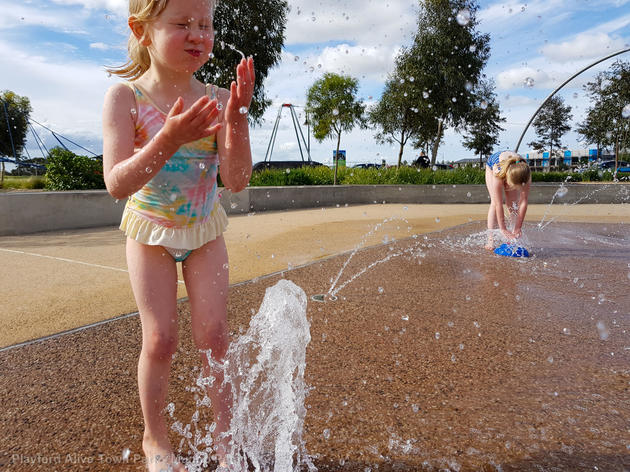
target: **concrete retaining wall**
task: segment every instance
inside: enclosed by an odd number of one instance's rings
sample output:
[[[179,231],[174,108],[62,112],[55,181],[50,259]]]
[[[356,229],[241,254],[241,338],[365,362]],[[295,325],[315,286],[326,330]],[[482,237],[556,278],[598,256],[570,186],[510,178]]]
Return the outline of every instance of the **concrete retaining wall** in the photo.
[[[489,203],[489,197],[484,185],[368,185],[362,186],[251,187],[235,195],[223,189],[221,201],[228,214],[310,208],[379,203],[444,204]],[[91,191],[43,192],[15,192],[0,194],[0,236],[92,227],[119,225],[125,201],[115,201],[105,190]],[[630,184],[564,184],[568,191],[564,197],[555,199],[555,204],[594,203],[630,203]],[[529,202],[533,204],[549,204],[560,185],[556,183],[537,183],[532,185]]]

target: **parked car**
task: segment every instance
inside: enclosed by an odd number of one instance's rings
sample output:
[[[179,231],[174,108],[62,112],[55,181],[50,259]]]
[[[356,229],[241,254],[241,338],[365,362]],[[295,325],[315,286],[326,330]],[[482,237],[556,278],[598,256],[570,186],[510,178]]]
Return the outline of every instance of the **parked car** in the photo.
[[[430,167],[434,170],[450,170],[454,169],[453,165],[449,164],[436,163]]]
[[[304,167],[311,167],[322,166],[323,164],[313,161],[303,161],[260,161],[253,165],[253,171],[259,171],[265,169],[290,169]]]
[[[614,172],[615,166],[615,160],[596,161],[591,163],[583,167],[578,168],[575,172],[582,173],[588,170],[598,170]],[[618,161],[618,172],[627,172],[620,169],[625,169],[630,167],[630,163],[623,161]]]
[[[365,169],[372,168],[379,168],[383,167],[379,164],[371,163],[361,163],[353,166],[353,168],[361,168]]]

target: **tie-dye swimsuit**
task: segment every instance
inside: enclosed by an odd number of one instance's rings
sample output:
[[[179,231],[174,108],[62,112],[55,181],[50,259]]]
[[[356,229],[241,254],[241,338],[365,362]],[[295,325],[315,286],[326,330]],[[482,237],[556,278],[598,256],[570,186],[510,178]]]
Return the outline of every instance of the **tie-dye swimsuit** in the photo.
[[[176,152],[146,185],[129,197],[123,213],[120,229],[129,237],[147,245],[159,245],[164,247],[176,261],[183,261],[191,251],[220,236],[227,227],[227,215],[218,200],[217,187],[218,155],[215,135],[182,145]],[[135,149],[142,149],[163,127],[166,116],[137,85],[129,84],[134,90],[136,105]],[[211,98],[216,97],[216,86],[211,88]]]

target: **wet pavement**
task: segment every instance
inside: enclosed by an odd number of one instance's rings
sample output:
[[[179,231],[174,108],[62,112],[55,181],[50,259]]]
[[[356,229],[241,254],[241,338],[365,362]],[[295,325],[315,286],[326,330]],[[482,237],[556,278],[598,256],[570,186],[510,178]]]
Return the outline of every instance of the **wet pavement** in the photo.
[[[630,468],[630,291],[630,232],[627,224],[552,223],[540,232],[532,222],[527,228],[529,259],[507,258],[486,252],[482,223],[475,222],[362,250],[349,261],[336,283],[338,300],[308,303],[312,340],[307,351],[306,381],[312,388],[306,402],[305,445],[320,470],[447,470],[460,471],[585,470],[622,471]],[[138,317],[130,317],[90,329],[0,353],[0,402],[3,406],[0,467],[7,470],[142,470],[141,444],[142,424],[136,386],[136,367],[141,337]],[[348,259],[346,254],[230,287],[228,312],[233,337],[246,328],[251,316],[258,310],[266,288],[284,276],[304,289],[309,297],[327,292]],[[175,402],[179,419],[186,423],[193,413],[194,399],[189,387],[195,382],[198,354],[190,344],[189,307],[185,301],[179,305],[181,344],[174,361],[168,402]],[[129,461],[121,464],[123,449],[130,448]],[[211,413],[202,411],[201,422],[211,423]],[[172,444],[179,444],[179,434],[172,432]]]

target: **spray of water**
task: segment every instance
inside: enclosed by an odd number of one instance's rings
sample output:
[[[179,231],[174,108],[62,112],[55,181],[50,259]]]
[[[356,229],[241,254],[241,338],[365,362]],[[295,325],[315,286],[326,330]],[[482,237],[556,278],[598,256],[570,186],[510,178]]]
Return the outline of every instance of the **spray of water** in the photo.
[[[230,388],[233,400],[231,424],[227,435],[230,439],[226,470],[232,471],[253,469],[262,472],[297,472],[306,468],[312,472],[317,470],[306,452],[303,430],[306,413],[305,400],[308,390],[304,380],[306,364],[306,348],[310,341],[310,325],[306,317],[307,297],[301,288],[287,280],[280,280],[276,285],[267,289],[260,310],[251,320],[247,331],[230,345],[223,364],[212,361],[207,353],[213,368],[224,371],[224,388]],[[176,420],[171,427],[182,436],[180,449],[186,444],[193,457],[185,462],[189,472],[200,472],[206,469],[213,458],[212,439],[215,424],[199,427],[199,410],[210,407],[210,400],[205,394],[197,402],[191,423],[186,426]],[[204,377],[200,375],[191,391],[196,393],[205,392],[216,380],[213,376]],[[174,405],[170,404],[166,409],[173,420]]]

